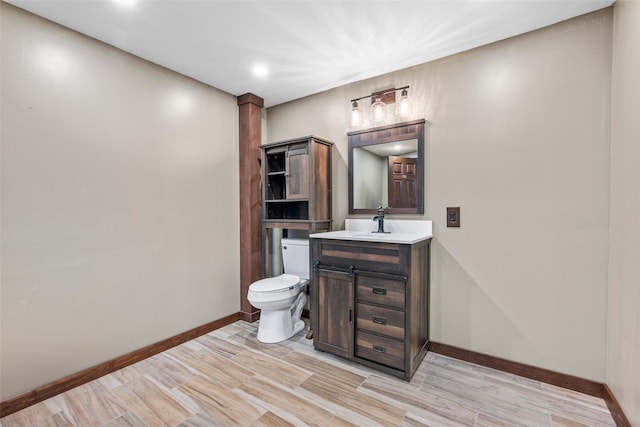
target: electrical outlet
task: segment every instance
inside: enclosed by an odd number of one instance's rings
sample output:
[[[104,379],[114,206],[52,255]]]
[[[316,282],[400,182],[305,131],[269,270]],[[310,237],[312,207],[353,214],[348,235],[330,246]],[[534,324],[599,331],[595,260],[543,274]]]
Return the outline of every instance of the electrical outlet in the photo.
[[[460,207],[447,207],[447,227],[460,227]]]

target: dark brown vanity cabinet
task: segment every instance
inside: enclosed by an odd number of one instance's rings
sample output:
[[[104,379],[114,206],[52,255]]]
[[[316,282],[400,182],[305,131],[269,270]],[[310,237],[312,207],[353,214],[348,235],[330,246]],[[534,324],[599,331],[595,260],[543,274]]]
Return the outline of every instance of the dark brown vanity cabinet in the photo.
[[[313,268],[311,291],[311,317],[315,349],[345,357],[409,380],[426,354],[428,341],[430,254],[430,239],[412,244],[385,243],[311,238],[311,256]]]
[[[313,136],[309,136],[262,145],[263,193],[263,224],[265,228],[304,229],[312,232],[329,230],[331,226],[331,161],[332,143]]]

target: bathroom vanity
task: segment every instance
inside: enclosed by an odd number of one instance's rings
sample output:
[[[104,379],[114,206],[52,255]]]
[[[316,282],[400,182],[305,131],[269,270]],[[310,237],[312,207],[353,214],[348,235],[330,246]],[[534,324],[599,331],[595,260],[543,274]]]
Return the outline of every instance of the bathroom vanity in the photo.
[[[315,234],[311,235],[311,317],[315,349],[331,353],[395,375],[406,380],[410,380],[426,353],[429,339],[429,287],[430,263],[431,221],[386,221],[391,234],[371,233],[372,220],[347,220],[347,230]]]

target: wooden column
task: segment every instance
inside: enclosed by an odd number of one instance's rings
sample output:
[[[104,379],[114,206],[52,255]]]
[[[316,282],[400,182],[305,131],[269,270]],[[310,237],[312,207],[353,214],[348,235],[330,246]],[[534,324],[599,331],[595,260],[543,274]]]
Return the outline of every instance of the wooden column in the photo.
[[[261,126],[261,110],[263,106],[263,99],[251,93],[247,93],[237,98],[239,109],[239,152],[240,196],[240,296],[241,305],[240,310],[244,321],[253,322],[259,318],[259,310],[250,305],[247,299],[248,289],[251,283],[262,278],[262,234],[261,213],[261,188],[260,184],[261,176],[260,164]]]

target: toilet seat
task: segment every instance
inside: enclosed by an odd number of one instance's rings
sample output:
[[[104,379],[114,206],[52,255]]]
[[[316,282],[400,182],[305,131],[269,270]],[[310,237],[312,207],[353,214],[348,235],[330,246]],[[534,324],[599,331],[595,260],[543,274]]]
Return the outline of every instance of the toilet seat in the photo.
[[[275,277],[266,278],[255,282],[249,286],[249,290],[250,292],[259,294],[284,292],[298,289],[301,285],[300,277],[288,274],[285,273]]]

